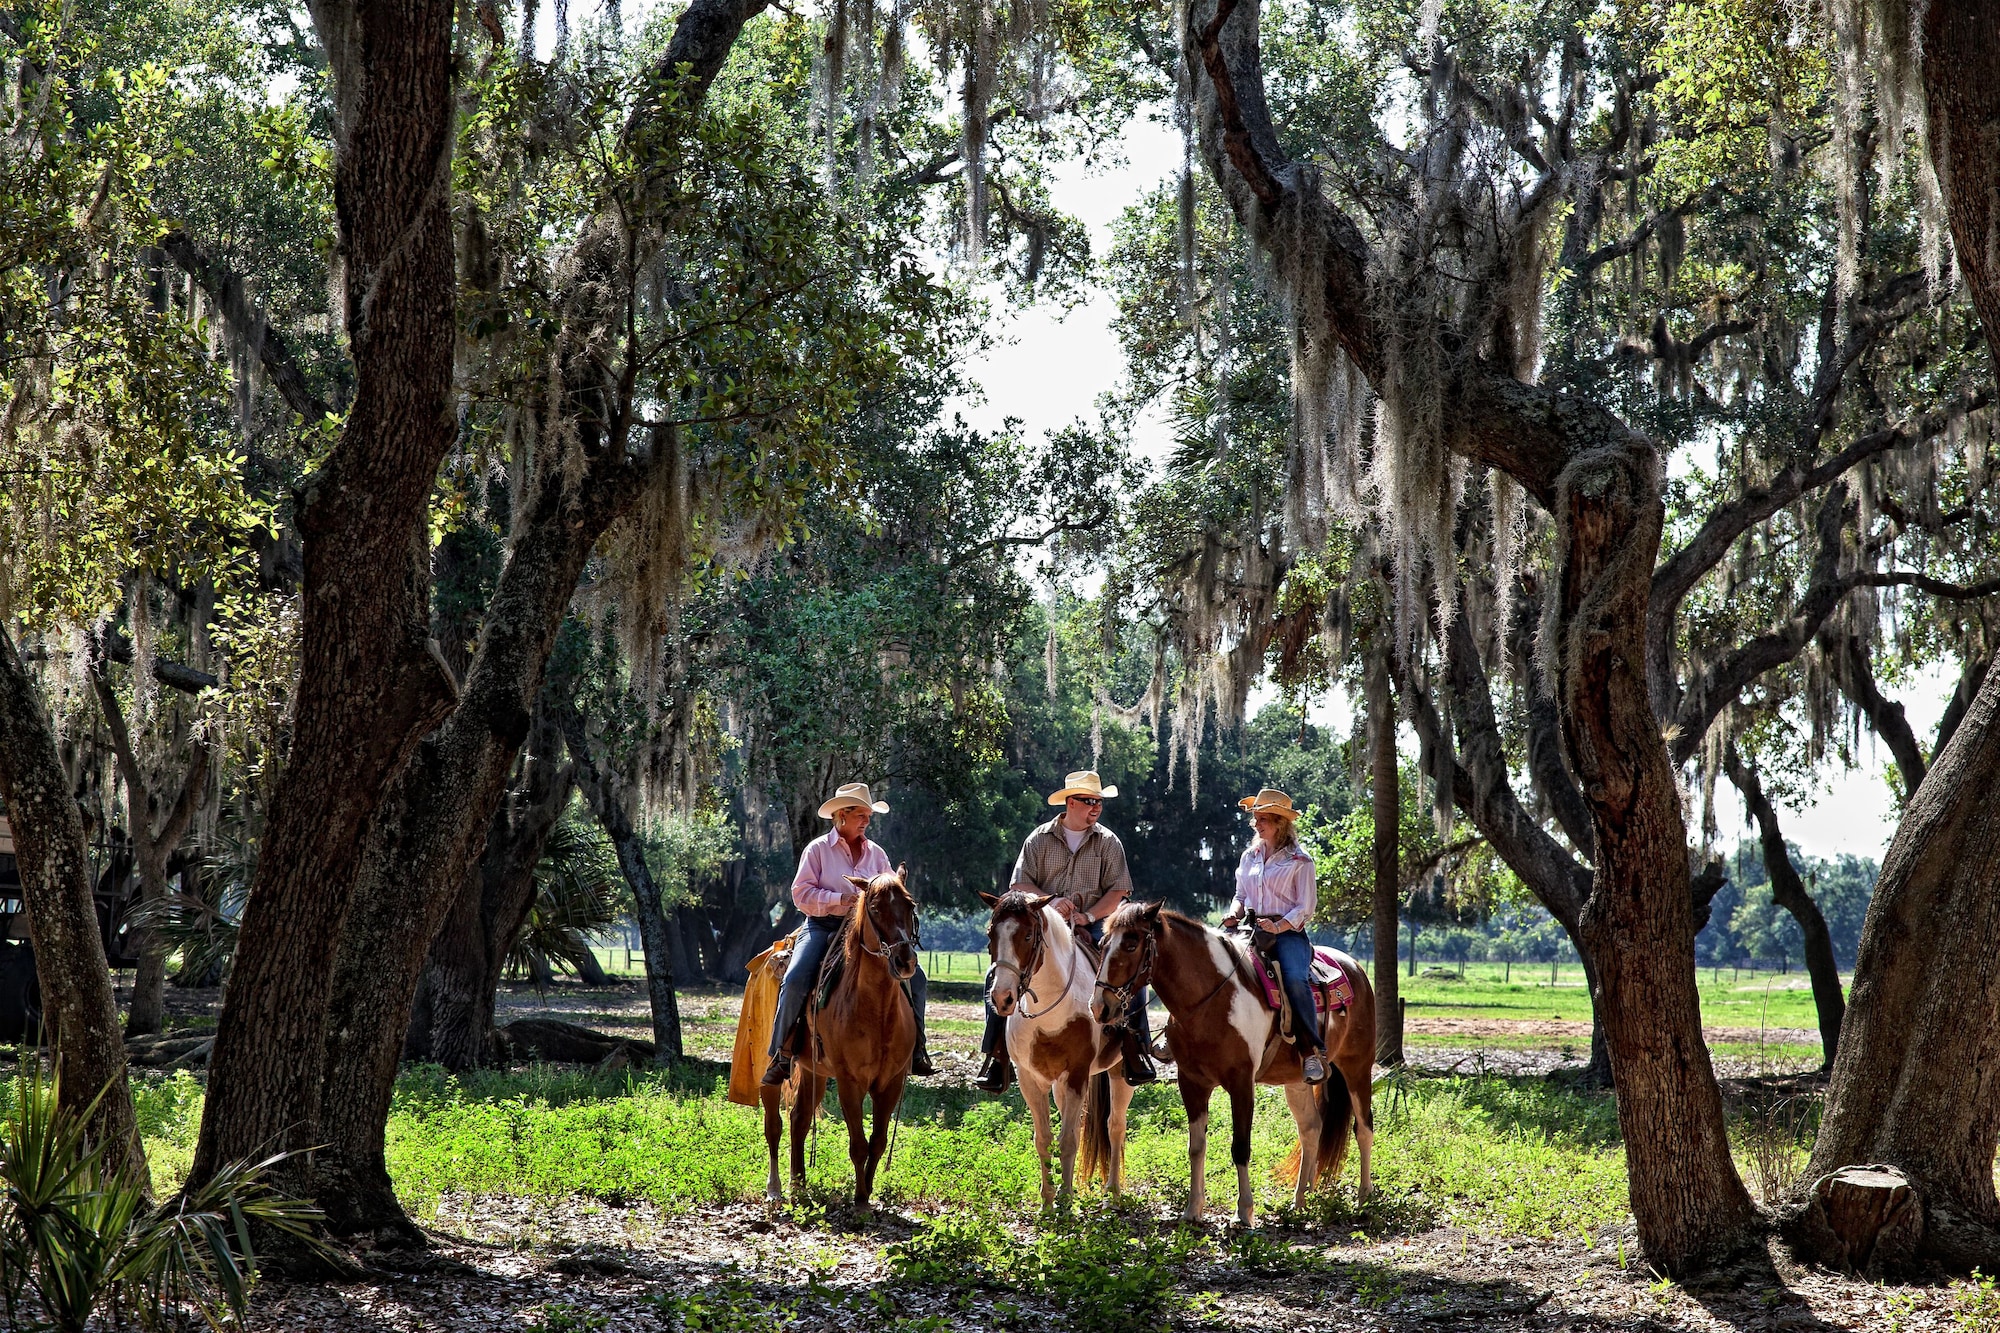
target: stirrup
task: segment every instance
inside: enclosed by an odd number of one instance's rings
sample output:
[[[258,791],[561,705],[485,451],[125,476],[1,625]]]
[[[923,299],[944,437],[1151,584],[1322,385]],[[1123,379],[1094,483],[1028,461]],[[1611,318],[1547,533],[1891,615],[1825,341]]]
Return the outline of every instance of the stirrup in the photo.
[[[1327,1069],[1322,1055],[1316,1050],[1306,1056],[1303,1062],[1304,1079],[1308,1084],[1317,1085],[1327,1078]]]
[[[1011,1060],[1003,1053],[989,1052],[974,1084],[976,1089],[997,1095],[1004,1094],[1012,1078]]]
[[[936,1074],[936,1069],[926,1046],[920,1044],[913,1051],[909,1074],[914,1077],[923,1077]]]
[[[775,1087],[784,1085],[791,1079],[793,1071],[793,1059],[789,1052],[781,1052],[772,1058],[761,1080],[761,1086]]]

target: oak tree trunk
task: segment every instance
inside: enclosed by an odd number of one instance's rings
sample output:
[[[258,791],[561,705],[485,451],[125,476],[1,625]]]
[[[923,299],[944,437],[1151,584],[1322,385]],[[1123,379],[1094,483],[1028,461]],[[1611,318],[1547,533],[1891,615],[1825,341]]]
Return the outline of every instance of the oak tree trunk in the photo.
[[[1373,839],[1373,937],[1375,941],[1374,975],[1376,994],[1376,1063],[1386,1067],[1403,1063],[1404,1016],[1397,965],[1400,893],[1399,836],[1399,776],[1395,738],[1396,721],[1387,670],[1378,662],[1371,667],[1367,679]]]
[[[679,1062],[684,1057],[682,1032],[674,980],[674,959],[680,951],[677,921],[665,910],[659,887],[651,875],[642,844],[608,778],[590,751],[583,715],[573,702],[566,700],[558,708],[562,730],[586,801],[613,846],[634,899],[635,914],[645,952],[645,965],[656,1062],[665,1065]]]
[[[1757,823],[1764,863],[1775,903],[1790,913],[1799,924],[1822,1042],[1824,1063],[1829,1068],[1834,1064],[1845,1007],[1837,960],[1825,918],[1807,891],[1792,862],[1773,807],[1754,769],[1742,761],[1732,743],[1725,756],[1725,767]],[[1918,769],[1915,781],[1922,784],[1922,770]]]
[[[453,702],[454,684],[429,635],[426,509],[438,468],[455,436],[452,390],[455,290],[450,184],[454,5],[444,0],[314,0],[311,13],[333,77],[335,120],[334,199],[346,329],[357,389],[341,439],[307,483],[297,516],[304,542],[299,672],[286,766],[276,784],[210,1067],[208,1095],[189,1181],[199,1185],[230,1161],[319,1143],[330,994],[343,927],[355,890],[363,836],[385,792],[422,737],[441,721]],[[294,1186],[308,1184],[303,1161],[284,1174]]]
[[[1678,784],[1653,712],[1645,672],[1646,605],[1664,517],[1657,455],[1640,441],[1608,443],[1571,461],[1561,474],[1555,508],[1563,552],[1555,593],[1556,681],[1567,753],[1593,819],[1596,858],[1594,882],[1580,919],[1583,952],[1597,970],[1595,981],[1615,1085],[1633,1209],[1641,1243],[1650,1260],[1670,1273],[1688,1272],[1742,1243],[1756,1217],[1733,1163],[1723,1106],[1703,1035],[1696,980],[1689,868]]]
[[[5,801],[39,979],[43,1024],[61,1071],[60,1105],[71,1114],[81,1114],[95,1102],[90,1131],[93,1141],[107,1144],[107,1161],[146,1177],[146,1159],[135,1119],[117,1007],[89,881],[84,826],[58,751],[53,724],[35,680],[28,672],[8,631],[0,624],[0,799]]]
[[[1923,1215],[1920,1255],[1960,1269],[2000,1265],[2000,1202],[1994,1187],[1995,1150],[2000,1141],[2000,953],[1991,943],[2000,937],[2000,808],[1992,798],[2000,767],[2000,674],[1989,670],[1910,801],[1884,860],[1866,917],[1825,1115],[1806,1177],[1817,1182],[1841,1168],[1881,1163],[1903,1173]],[[1991,244],[2000,210],[2000,26],[1980,0],[1934,0],[1923,12],[1922,52],[1931,150],[1941,185],[1958,264],[2000,366],[2000,261]]]

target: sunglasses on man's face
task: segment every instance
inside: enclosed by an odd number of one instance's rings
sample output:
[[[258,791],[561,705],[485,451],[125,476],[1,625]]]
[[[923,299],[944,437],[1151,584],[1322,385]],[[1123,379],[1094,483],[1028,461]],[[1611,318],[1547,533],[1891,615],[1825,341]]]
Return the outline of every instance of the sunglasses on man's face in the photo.
[[[1093,798],[1072,796],[1068,798],[1071,802],[1088,807],[1094,808],[1102,806],[1102,800],[1099,798]]]

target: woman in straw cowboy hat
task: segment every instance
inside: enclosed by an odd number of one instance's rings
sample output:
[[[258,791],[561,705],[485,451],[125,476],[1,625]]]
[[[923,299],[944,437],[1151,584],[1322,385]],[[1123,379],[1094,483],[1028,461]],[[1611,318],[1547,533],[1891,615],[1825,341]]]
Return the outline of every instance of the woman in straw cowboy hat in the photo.
[[[762,1082],[780,1085],[791,1076],[792,1062],[789,1039],[800,1019],[827,952],[858,895],[847,876],[870,880],[893,869],[885,851],[865,835],[872,816],[889,812],[888,804],[874,799],[866,783],[844,783],[818,810],[820,818],[832,820],[832,830],[806,844],[792,886],[793,901],[807,919],[782,981],[770,1046],[771,1061]],[[920,965],[908,984],[916,1026],[912,1073],[920,1076],[934,1073],[925,1038],[926,978]]]
[[[1306,928],[1316,909],[1315,865],[1311,857],[1298,844],[1295,834],[1296,811],[1289,796],[1279,789],[1266,788],[1238,803],[1250,813],[1257,835],[1241,857],[1236,874],[1236,892],[1222,925],[1233,928],[1246,916],[1274,938],[1270,951],[1277,961],[1285,992],[1293,1012],[1294,1038],[1303,1059],[1306,1082],[1315,1084],[1325,1079],[1324,1047],[1309,979],[1314,950]]]
[[[1033,830],[1026,838],[1012,875],[1011,888],[1053,896],[1071,924],[1084,930],[1094,942],[1101,939],[1104,920],[1131,895],[1132,885],[1124,850],[1116,835],[1099,824],[1104,801],[1118,796],[1117,786],[1104,784],[1096,771],[1069,772],[1062,787],[1047,797],[1047,804],[1063,808],[1062,814]],[[1004,1092],[1013,1074],[1005,1040],[1005,1023],[987,999],[986,1026],[981,1048],[985,1058],[974,1087],[997,1094]],[[1158,1075],[1148,1054],[1150,1040],[1147,1029],[1146,996],[1143,989],[1132,997],[1123,1067],[1126,1080],[1134,1086],[1155,1081]],[[989,970],[986,986],[990,994],[994,974]]]

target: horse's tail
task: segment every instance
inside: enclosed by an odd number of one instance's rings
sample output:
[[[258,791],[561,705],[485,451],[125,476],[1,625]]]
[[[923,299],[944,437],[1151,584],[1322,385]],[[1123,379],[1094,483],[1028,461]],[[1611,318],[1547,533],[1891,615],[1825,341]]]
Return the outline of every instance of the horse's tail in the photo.
[[[1345,1078],[1336,1065],[1327,1060],[1327,1078],[1312,1090],[1319,1115],[1319,1127],[1315,1177],[1310,1186],[1337,1179],[1346,1156],[1352,1123],[1352,1104]],[[1302,1166],[1302,1143],[1295,1141],[1287,1156],[1280,1162],[1275,1173],[1278,1179],[1287,1184],[1296,1183]]]
[[[1110,1073],[1106,1071],[1093,1075],[1088,1082],[1083,1112],[1080,1177],[1083,1183],[1095,1178],[1109,1179],[1109,1170],[1112,1154],[1109,1126],[1111,1096]]]
[[[1317,1088],[1320,1113],[1320,1128],[1316,1178],[1313,1184],[1337,1180],[1345,1159],[1352,1134],[1353,1108],[1347,1080],[1338,1066],[1329,1058],[1326,1062],[1327,1076]]]

